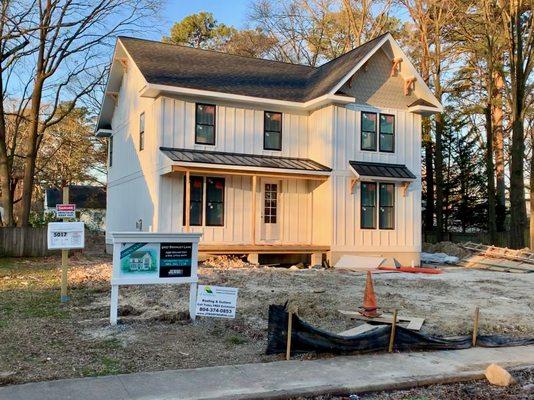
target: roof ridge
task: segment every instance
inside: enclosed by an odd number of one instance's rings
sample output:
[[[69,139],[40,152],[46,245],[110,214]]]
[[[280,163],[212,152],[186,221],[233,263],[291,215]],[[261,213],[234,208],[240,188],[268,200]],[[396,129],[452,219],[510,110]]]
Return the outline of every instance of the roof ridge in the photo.
[[[317,67],[316,69],[320,69],[329,64],[361,48],[362,47],[367,45],[373,42],[377,41],[391,33],[388,31],[384,33],[380,35],[379,35],[372,39],[363,43],[360,45],[340,55]]]
[[[310,72],[319,68],[310,65],[295,63],[287,62],[278,60],[274,60],[265,58],[256,57],[234,54],[218,50],[198,48],[189,46],[148,39],[122,35],[121,35],[116,38],[120,39],[124,39],[135,40],[176,47],[213,53],[225,55],[227,56],[264,61],[300,67],[304,67],[311,70]]]

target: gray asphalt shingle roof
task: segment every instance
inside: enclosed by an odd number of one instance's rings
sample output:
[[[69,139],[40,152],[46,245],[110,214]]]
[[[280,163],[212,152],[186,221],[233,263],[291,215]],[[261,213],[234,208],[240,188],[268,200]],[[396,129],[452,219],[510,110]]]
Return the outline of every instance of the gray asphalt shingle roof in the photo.
[[[391,164],[370,162],[349,161],[349,163],[354,170],[362,177],[371,177],[416,179],[416,177],[405,165],[399,164]]]
[[[310,159],[275,156],[235,153],[199,150],[162,147],[159,149],[174,162],[186,162],[251,167],[286,169],[305,171],[326,172],[330,172],[331,169]]]
[[[378,41],[387,34],[383,34],[329,62],[317,67],[286,63],[256,58],[246,57],[147,40],[125,37],[119,39],[135,62],[148,83],[221,92],[249,96],[303,102],[322,96],[330,92],[350,70],[374,48]]]

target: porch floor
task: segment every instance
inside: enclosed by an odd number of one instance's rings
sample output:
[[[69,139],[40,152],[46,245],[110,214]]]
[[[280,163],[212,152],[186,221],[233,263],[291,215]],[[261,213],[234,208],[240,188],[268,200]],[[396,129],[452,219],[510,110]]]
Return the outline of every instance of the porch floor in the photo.
[[[330,246],[298,244],[235,244],[201,244],[199,246],[199,252],[214,254],[246,254],[250,253],[267,254],[301,254],[324,253],[330,251]]]

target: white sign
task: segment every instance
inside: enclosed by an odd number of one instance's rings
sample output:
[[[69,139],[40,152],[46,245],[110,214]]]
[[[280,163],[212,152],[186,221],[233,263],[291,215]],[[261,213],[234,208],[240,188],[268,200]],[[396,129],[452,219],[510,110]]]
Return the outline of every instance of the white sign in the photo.
[[[84,248],[84,222],[50,222],[48,225],[48,236],[47,234],[48,249],[79,249]]]
[[[112,232],[113,242],[113,266],[111,284],[110,322],[113,326],[117,324],[118,294],[120,285],[174,284],[190,284],[189,308],[191,319],[195,320],[195,305],[198,277],[198,244],[201,233],[168,233],[146,232]]]
[[[230,318],[235,318],[237,299],[238,289],[234,288],[202,285],[198,285],[198,289],[196,307],[196,315],[199,316],[215,317]]]
[[[75,204],[56,204],[56,217],[59,218],[76,218],[76,211],[75,213],[76,208]]]

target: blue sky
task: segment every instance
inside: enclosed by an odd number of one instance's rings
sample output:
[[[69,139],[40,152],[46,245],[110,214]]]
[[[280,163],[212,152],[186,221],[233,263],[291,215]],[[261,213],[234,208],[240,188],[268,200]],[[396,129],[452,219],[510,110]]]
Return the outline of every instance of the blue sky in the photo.
[[[247,15],[251,0],[167,0],[161,10],[160,17],[162,25],[157,32],[148,33],[146,37],[157,40],[161,39],[161,36],[168,33],[173,23],[178,22],[188,15],[204,11],[210,12],[216,17],[217,21],[240,28],[246,23]]]

